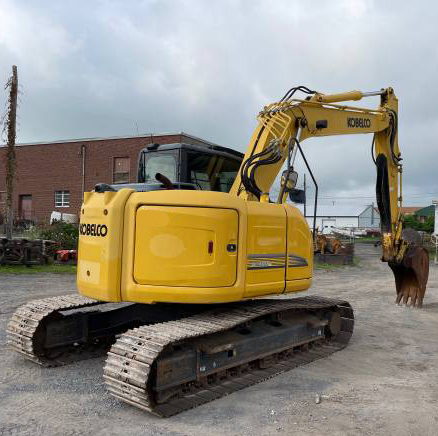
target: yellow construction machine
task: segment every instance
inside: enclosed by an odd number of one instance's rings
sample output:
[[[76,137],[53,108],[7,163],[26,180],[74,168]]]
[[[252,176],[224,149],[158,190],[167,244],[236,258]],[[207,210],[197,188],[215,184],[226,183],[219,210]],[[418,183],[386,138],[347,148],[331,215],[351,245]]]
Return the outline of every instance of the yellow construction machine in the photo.
[[[258,117],[259,122],[230,192],[178,189],[161,173],[156,178],[168,189],[146,192],[101,186],[93,192],[85,193],[81,214],[77,283],[80,294],[32,301],[17,310],[8,325],[8,340],[13,348],[41,365],[58,365],[98,354],[111,345],[104,369],[104,379],[109,391],[123,401],[161,416],[169,416],[243,388],[304,363],[323,357],[346,346],[353,331],[353,311],[348,302],[320,297],[285,298],[285,294],[293,294],[309,289],[312,281],[314,236],[301,212],[286,200],[296,185],[295,158],[301,154],[315,182],[301,145],[303,140],[313,137],[369,133],[374,135],[372,149],[377,175],[376,192],[381,221],[383,260],[388,263],[395,275],[398,302],[421,306],[427,283],[429,262],[427,252],[416,244],[415,235],[403,231],[400,211],[402,167],[397,135],[398,103],[392,87],[368,93],[356,91],[327,95],[296,86],[280,100],[263,108]],[[340,103],[378,95],[381,104],[376,110],[349,106]],[[271,187],[285,164],[278,198],[270,198]],[[217,179],[217,165],[212,165],[207,178]],[[306,94],[304,99],[293,98],[298,91]]]

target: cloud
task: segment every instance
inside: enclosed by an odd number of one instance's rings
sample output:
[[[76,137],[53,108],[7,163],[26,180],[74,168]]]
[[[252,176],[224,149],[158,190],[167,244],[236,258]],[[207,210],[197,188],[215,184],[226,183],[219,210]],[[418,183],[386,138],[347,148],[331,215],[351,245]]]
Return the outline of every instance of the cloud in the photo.
[[[65,28],[46,17],[18,7],[16,2],[0,2],[0,48],[3,55],[1,65],[2,73],[8,67],[7,60],[13,60],[25,69],[30,69],[32,73],[32,79],[39,82],[40,86],[45,86],[49,83],[52,84],[59,79],[62,74],[63,63],[68,61],[80,48],[78,42],[72,39]]]
[[[19,142],[25,142],[84,137],[136,134],[137,126],[141,132],[186,131],[220,144],[244,150],[256,125],[256,115],[264,105],[281,97],[291,86],[303,84],[324,92],[335,92],[357,89],[368,91],[392,85],[400,99],[400,142],[405,161],[405,192],[414,201],[428,202],[438,190],[438,181],[435,175],[438,158],[435,135],[438,122],[437,89],[434,85],[438,60],[434,54],[438,31],[435,24],[438,5],[430,0],[420,8],[407,2],[394,3],[345,0],[309,3],[295,0],[224,0],[213,2],[207,0],[62,2],[41,1],[37,3],[3,0],[0,4],[0,75],[5,81],[13,63],[18,65],[22,93],[19,111]],[[372,197],[375,172],[370,156],[371,136],[306,140],[305,148],[320,185],[321,195]],[[377,107],[378,98],[364,102],[367,107]],[[425,198],[413,197],[425,193]]]

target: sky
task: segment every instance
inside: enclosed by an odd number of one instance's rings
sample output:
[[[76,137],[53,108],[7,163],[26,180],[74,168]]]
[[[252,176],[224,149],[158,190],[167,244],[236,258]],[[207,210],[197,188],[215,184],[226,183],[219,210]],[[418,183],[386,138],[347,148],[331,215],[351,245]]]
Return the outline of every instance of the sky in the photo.
[[[287,89],[297,85],[304,85],[324,93],[332,93],[352,90],[371,91],[392,86],[399,99],[399,142],[404,160],[404,202],[405,206],[426,205],[438,197],[438,58],[436,51],[438,36],[438,2],[339,0],[309,2],[289,0],[238,0],[52,1],[0,0],[0,81],[6,82],[13,64],[17,64],[20,84],[18,142],[28,142],[183,131],[221,145],[244,151],[257,124],[256,117],[262,107],[281,98]],[[318,182],[321,204],[364,206],[374,202],[375,168],[370,156],[371,135],[309,139],[303,144],[306,155]],[[365,107],[374,108],[379,104],[378,96],[361,102]],[[0,98],[6,103],[6,92],[0,93]]]

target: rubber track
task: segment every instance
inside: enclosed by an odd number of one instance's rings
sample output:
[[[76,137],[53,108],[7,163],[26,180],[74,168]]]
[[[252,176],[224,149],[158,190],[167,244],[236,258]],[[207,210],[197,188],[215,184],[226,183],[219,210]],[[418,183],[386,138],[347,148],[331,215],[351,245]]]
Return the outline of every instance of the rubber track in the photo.
[[[43,356],[37,355],[36,346],[41,331],[43,335],[42,328],[45,320],[56,312],[62,310],[74,309],[88,307],[104,303],[87,298],[77,294],[71,294],[62,296],[52,297],[31,301],[17,309],[10,320],[7,327],[7,344],[14,350],[24,355],[27,359],[46,367],[57,366],[67,364],[80,359],[87,358],[96,351],[86,346],[77,350],[63,353],[55,358],[47,358]]]
[[[110,393],[117,398],[139,408],[162,417],[167,417],[195,407],[275,376],[292,368],[327,356],[345,347],[349,341],[353,331],[354,321],[352,309],[349,302],[318,297],[306,297],[293,299],[261,300],[251,301],[223,312],[212,311],[175,321],[145,326],[129,330],[120,337],[111,348],[104,369],[104,379]],[[274,363],[270,368],[257,370],[204,387],[162,404],[155,404],[151,398],[149,378],[153,363],[157,360],[164,348],[176,342],[228,330],[246,322],[265,315],[292,309],[327,309],[335,306],[339,308],[341,316],[341,332],[335,338],[322,340],[321,345],[309,347],[308,351],[299,351],[290,359]]]

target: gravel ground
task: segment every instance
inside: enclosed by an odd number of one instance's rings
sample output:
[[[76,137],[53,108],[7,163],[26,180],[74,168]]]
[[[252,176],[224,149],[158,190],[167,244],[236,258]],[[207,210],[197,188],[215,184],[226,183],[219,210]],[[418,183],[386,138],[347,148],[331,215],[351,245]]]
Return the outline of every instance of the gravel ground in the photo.
[[[75,292],[75,277],[67,275],[0,276],[0,435],[119,435],[255,435],[293,434],[298,435],[438,435],[438,268],[432,264],[424,310],[414,310],[394,305],[395,291],[392,274],[387,266],[379,261],[379,249],[366,245],[356,247],[360,258],[359,266],[341,268],[331,271],[317,270],[311,294],[347,299],[354,306],[356,319],[355,331],[349,346],[345,350],[203,406],[168,419],[161,419],[124,404],[111,397],[104,388],[102,380],[103,357],[58,368],[44,369],[24,360],[7,349],[5,330],[7,322],[16,307],[32,299]],[[321,395],[321,404],[316,404],[315,395]]]

